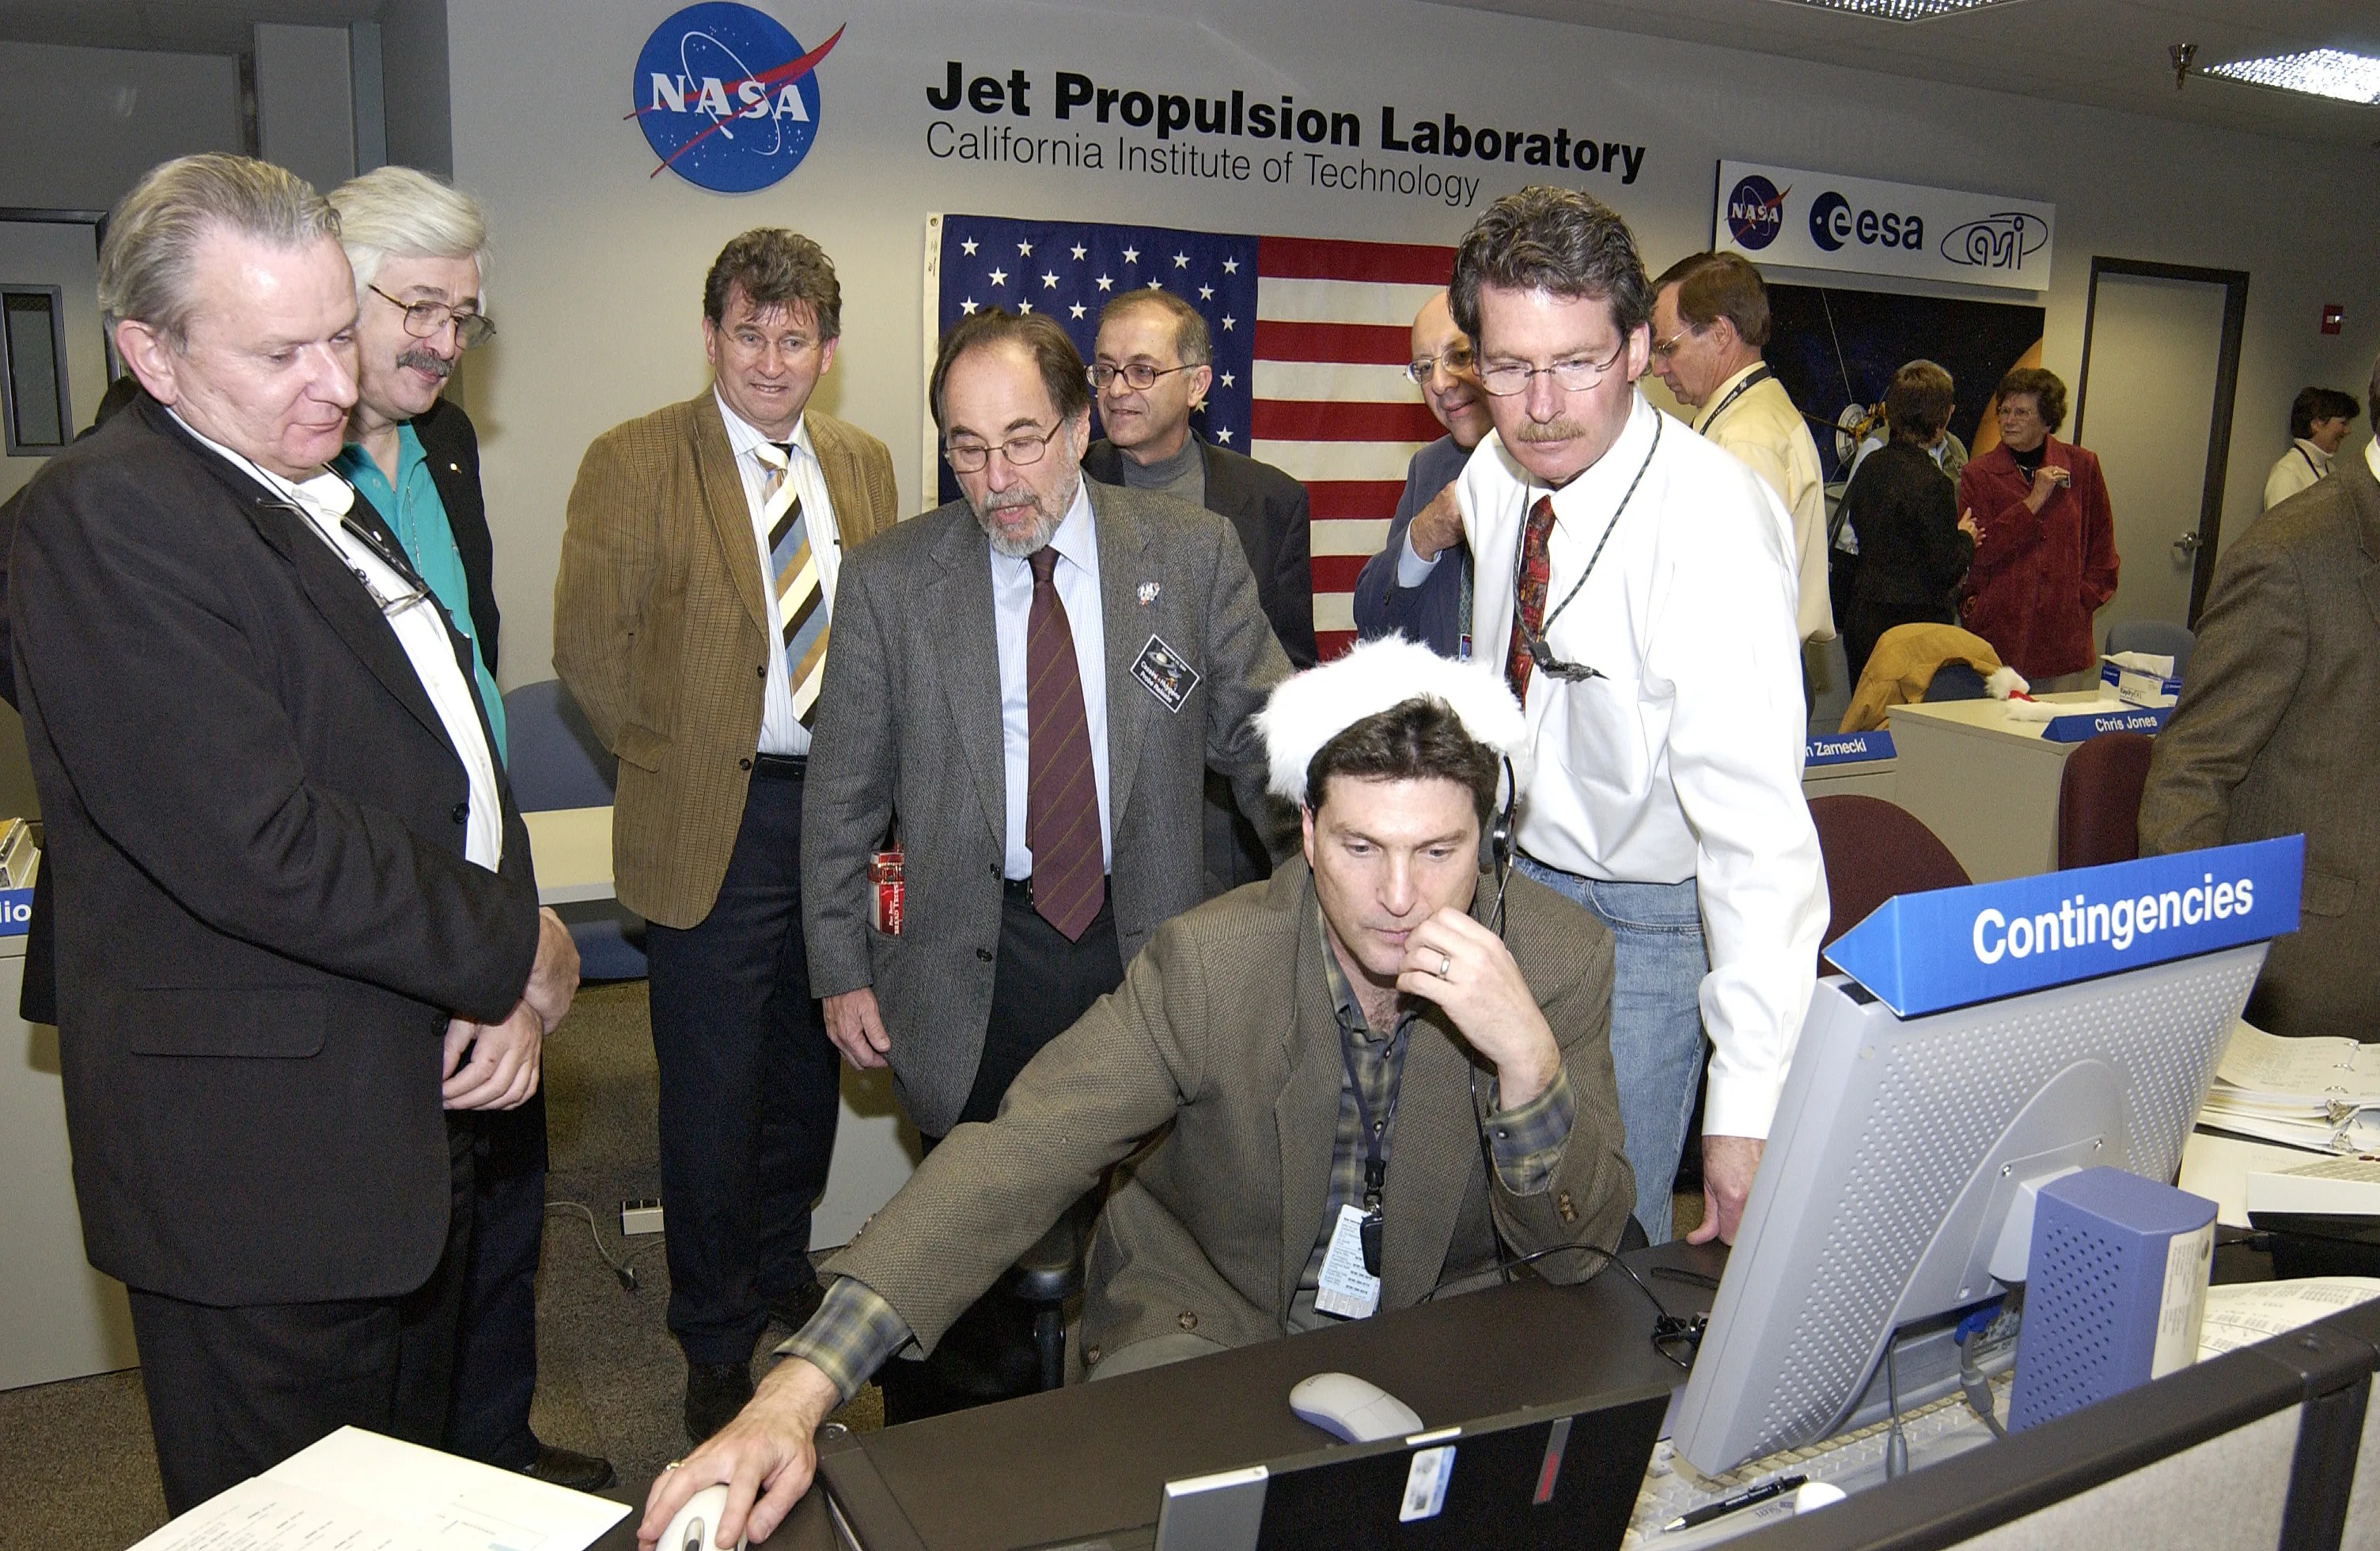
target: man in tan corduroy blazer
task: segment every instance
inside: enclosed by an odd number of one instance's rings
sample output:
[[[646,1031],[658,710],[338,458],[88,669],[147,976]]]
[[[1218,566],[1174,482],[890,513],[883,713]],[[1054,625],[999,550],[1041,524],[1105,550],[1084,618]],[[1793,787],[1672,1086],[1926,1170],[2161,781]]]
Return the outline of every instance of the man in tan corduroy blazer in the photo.
[[[823,1191],[836,1128],[840,1063],[810,992],[801,928],[799,834],[810,737],[842,553],[896,521],[892,460],[880,441],[807,405],[838,345],[840,291],[832,264],[815,244],[790,232],[760,228],[730,241],[705,283],[703,333],[712,389],[608,431],[588,450],[571,497],[555,599],[555,667],[619,763],[613,843],[619,900],[647,918],[652,1028],[660,1076],[660,1142],[672,1288],[668,1320],[689,1362],[686,1425],[698,1441],[749,1397],[748,1356],[771,1315],[798,1327],[819,1296],[807,1255],[811,1206]]]

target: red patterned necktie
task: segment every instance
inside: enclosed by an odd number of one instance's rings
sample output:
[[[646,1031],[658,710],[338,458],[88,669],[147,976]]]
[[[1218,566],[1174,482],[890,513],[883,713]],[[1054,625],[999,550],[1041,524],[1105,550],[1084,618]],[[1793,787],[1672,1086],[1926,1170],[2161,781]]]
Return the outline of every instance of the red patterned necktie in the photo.
[[[1100,908],[1104,884],[1101,828],[1095,773],[1080,677],[1069,618],[1052,580],[1058,551],[1047,545],[1027,557],[1034,577],[1026,641],[1028,721],[1028,784],[1026,839],[1033,859],[1033,897],[1037,911],[1071,941],[1079,939]]]
[[[1548,538],[1556,518],[1550,495],[1540,497],[1532,506],[1525,526],[1519,573],[1515,580],[1516,609],[1505,670],[1507,682],[1516,698],[1524,703],[1534,663],[1527,643],[1543,629],[1549,580]]]

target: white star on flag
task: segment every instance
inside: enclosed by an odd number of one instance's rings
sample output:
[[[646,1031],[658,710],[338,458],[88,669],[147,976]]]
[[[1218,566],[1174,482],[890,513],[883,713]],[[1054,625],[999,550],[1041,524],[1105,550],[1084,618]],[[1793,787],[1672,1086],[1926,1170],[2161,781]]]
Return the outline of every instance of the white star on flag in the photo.
[[[1020,256],[1030,257],[1032,252],[1032,247],[1030,242],[1026,240],[1020,240],[1018,244],[1018,249]]]
[[[1096,284],[1099,291],[1107,291],[1112,288],[1112,281],[1111,277],[1104,275],[1098,277]]]
[[[1148,288],[1154,290],[1162,290],[1161,282],[1153,278],[1148,284]]]
[[[1198,294],[1201,300],[1211,300],[1213,297],[1213,288],[1209,285],[1200,285]]]
[[[1136,263],[1138,259],[1138,248],[1127,247],[1122,251],[1124,260],[1127,264]]]
[[[1085,317],[1087,309],[1084,304],[1075,303],[1070,306],[1069,312],[1071,318],[1079,320]]]
[[[961,305],[964,312],[968,315],[973,315],[978,310],[978,304],[970,297],[962,301]]]
[[[1030,315],[1034,309],[1030,299],[1020,301],[1019,306],[1021,315]]]
[[[1225,372],[1220,375],[1220,385],[1227,389],[1232,388],[1235,383],[1235,374],[1229,372]]]
[[[976,255],[978,246],[977,242],[973,239],[965,239],[961,245],[963,253],[968,256]]]
[[[1227,333],[1234,328],[1236,320],[1230,315],[1226,315],[1220,321],[1222,326]]]
[[[1006,275],[1004,271],[996,268],[990,272],[989,278],[991,285],[1004,285]]]
[[[1087,255],[1087,249],[1084,245],[1076,244],[1071,248],[1072,256],[1075,261],[1079,261],[1085,259]]]
[[[1041,279],[1046,289],[1054,289],[1059,282],[1059,276],[1053,272],[1049,272],[1042,274]]]
[[[1228,258],[1223,261],[1222,268],[1226,273],[1236,273],[1238,264],[1236,259]]]
[[[1186,268],[1189,261],[1187,253],[1178,253],[1173,256],[1175,268]]]
[[[1232,433],[1228,429],[1217,429],[1213,433],[1219,442],[1227,446],[1231,442]]]

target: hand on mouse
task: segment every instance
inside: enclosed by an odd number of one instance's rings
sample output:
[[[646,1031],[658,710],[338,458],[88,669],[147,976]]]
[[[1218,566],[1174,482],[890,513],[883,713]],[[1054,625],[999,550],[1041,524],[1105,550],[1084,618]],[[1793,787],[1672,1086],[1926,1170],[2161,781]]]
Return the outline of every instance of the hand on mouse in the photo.
[[[677,1465],[655,1477],[637,1534],[641,1551],[651,1551],[680,1509],[698,1491],[712,1484],[725,1484],[729,1497],[712,1542],[723,1551],[740,1539],[763,1540],[779,1526],[808,1488],[816,1468],[815,1431],[842,1399],[834,1385],[820,1369],[803,1359],[788,1357],[761,1380],[753,1399],[734,1420]]]

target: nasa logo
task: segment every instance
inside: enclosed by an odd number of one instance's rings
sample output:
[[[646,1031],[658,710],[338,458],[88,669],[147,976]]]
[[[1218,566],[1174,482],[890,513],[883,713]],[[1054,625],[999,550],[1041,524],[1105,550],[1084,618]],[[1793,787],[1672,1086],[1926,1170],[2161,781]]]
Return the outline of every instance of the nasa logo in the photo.
[[[843,36],[843,28],[809,52],[776,19],[746,5],[707,0],[678,11],[655,29],[639,54],[632,81],[632,110],[659,162],[652,176],[667,168],[700,188],[722,193],[750,192],[776,184],[802,162],[815,140],[820,95],[814,69]]]
[[[1808,220],[1811,238],[1823,251],[1835,252],[1854,238],[1864,246],[1882,246],[1918,249],[1923,248],[1923,220],[1919,216],[1864,210],[1854,212],[1843,195],[1830,189],[1814,200]]]
[[[1741,179],[1728,199],[1726,216],[1729,230],[1736,244],[1755,251],[1771,244],[1782,230],[1781,208],[1787,190],[1781,193],[1767,177],[1751,174]]]

